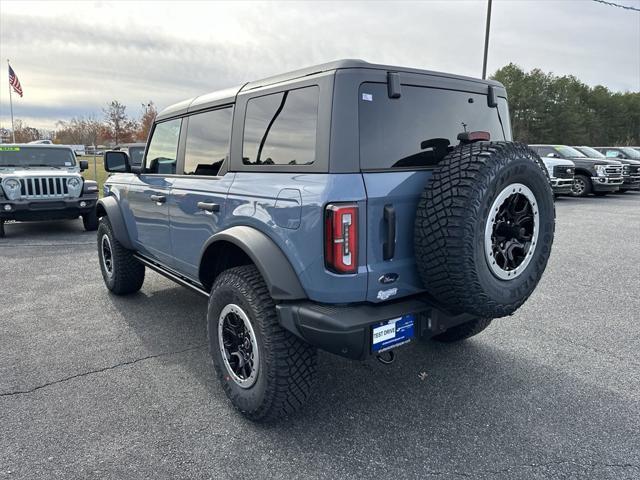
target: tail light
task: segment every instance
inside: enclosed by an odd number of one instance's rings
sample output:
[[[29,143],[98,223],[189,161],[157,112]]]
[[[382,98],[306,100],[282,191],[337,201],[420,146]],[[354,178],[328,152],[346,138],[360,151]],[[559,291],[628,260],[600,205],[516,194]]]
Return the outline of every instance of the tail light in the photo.
[[[325,215],[325,263],[328,269],[340,274],[357,273],[358,246],[358,207],[354,204],[331,204],[326,206]]]

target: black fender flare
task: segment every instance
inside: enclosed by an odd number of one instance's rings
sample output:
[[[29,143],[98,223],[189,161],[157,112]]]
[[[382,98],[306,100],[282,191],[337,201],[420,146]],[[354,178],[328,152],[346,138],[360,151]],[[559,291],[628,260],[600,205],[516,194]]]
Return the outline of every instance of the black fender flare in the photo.
[[[124,219],[116,198],[112,196],[108,196],[98,200],[96,208],[98,218],[99,217],[107,216],[111,225],[113,233],[118,242],[128,249],[133,250],[134,248],[127,230]]]
[[[203,246],[200,258],[202,258],[209,247],[218,242],[228,242],[243,250],[256,266],[264,279],[271,297],[277,300],[291,300],[306,299],[307,297],[297,275],[286,256],[274,241],[262,232],[254,228],[246,226],[235,226],[213,235]]]

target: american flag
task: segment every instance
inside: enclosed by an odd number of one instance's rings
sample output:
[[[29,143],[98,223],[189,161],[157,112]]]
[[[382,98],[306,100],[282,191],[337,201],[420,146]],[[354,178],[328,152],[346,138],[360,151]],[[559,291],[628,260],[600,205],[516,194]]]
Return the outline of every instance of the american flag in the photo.
[[[23,91],[20,83],[15,73],[10,65],[9,66],[9,82],[14,91],[21,97],[23,96]]]

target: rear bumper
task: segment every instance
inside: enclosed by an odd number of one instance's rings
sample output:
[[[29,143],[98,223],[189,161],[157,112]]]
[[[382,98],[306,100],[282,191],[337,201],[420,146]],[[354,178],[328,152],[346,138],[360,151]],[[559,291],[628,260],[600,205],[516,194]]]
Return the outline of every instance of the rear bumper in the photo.
[[[84,214],[91,212],[95,208],[97,200],[97,195],[93,194],[71,199],[39,200],[29,200],[11,201],[4,198],[0,199],[0,219],[5,220],[28,221],[54,220],[76,218]],[[10,209],[6,210],[8,204]]]
[[[472,320],[474,317],[466,314],[454,316],[445,313],[425,300],[414,297],[383,304],[329,305],[306,301],[280,304],[276,306],[281,326],[307,342],[323,350],[351,359],[364,359],[372,354],[372,329],[383,322],[410,314],[415,316],[414,330],[416,339],[419,337],[428,338],[438,334],[453,326]]]

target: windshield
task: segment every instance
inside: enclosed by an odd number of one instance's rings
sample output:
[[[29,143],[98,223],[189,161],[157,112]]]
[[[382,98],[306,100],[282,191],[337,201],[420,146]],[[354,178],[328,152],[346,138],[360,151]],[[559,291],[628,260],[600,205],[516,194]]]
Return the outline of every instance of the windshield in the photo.
[[[636,160],[640,160],[640,152],[631,147],[622,147],[619,149],[624,152],[627,157]]]
[[[587,147],[586,146],[582,147],[578,147],[578,150],[590,158],[606,158],[605,155],[591,147]]]
[[[129,147],[128,152],[130,159],[131,166],[132,165],[140,166],[142,163],[144,151],[144,147]]]
[[[0,167],[31,167],[35,166],[56,167],[71,167],[75,165],[75,156],[71,150],[59,148],[33,147],[22,147],[0,147]]]
[[[573,148],[566,146],[554,146],[554,149],[558,152],[564,157],[576,157],[587,158],[584,154],[577,150]]]

